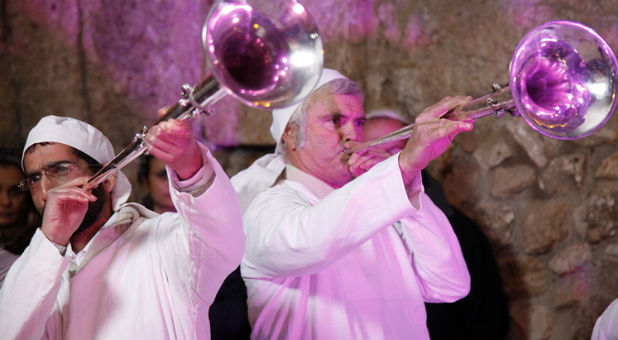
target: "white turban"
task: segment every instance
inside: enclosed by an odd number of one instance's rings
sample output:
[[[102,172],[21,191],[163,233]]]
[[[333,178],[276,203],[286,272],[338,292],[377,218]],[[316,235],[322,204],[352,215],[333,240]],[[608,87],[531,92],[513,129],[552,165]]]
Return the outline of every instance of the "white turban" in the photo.
[[[317,84],[311,92],[300,102],[287,107],[273,110],[273,121],[270,128],[271,134],[278,145],[289,121],[293,114],[300,105],[302,105],[307,98],[325,84],[336,79],[349,79],[337,72],[336,70],[324,68]]]
[[[27,138],[22,154],[22,169],[25,151],[31,146],[38,143],[51,142],[61,143],[74,148],[88,155],[103,165],[113,159],[115,155],[113,147],[108,138],[103,135],[103,133],[91,125],[76,119],[69,117],[62,117],[50,115],[42,118],[39,122],[30,132]],[[116,171],[116,184],[111,194],[113,208],[116,212],[124,202],[125,203],[129,196],[131,191],[131,185],[127,177],[120,171]]]
[[[410,122],[406,119],[400,114],[399,113],[389,109],[376,109],[366,114],[365,118],[367,119],[378,118],[388,118],[399,121],[400,122],[406,125]]]
[[[297,108],[313,93],[328,82],[338,79],[348,79],[335,70],[325,68],[322,72],[321,76],[317,84],[311,92],[299,103],[283,108],[273,110],[273,121],[270,130],[273,137],[277,144],[276,154],[268,154],[255,161],[250,167],[240,172],[231,179],[233,185],[240,198],[242,207],[244,211],[255,197],[255,196],[271,187],[275,182],[285,167],[285,164],[280,141],[284,131],[291,117]]]

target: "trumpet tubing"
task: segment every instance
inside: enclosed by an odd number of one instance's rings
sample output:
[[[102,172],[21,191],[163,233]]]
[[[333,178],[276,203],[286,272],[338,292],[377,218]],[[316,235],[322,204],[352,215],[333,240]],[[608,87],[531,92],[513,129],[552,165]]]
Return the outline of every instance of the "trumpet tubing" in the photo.
[[[313,19],[300,3],[294,0],[220,0],[214,4],[202,28],[202,43],[211,75],[194,86],[184,85],[182,98],[168,109],[153,125],[172,118],[185,119],[207,112],[209,106],[229,94],[248,106],[270,109],[292,105],[307,96],[319,80],[323,64],[322,42],[316,25]],[[98,172],[92,176],[84,187],[88,189],[95,187],[112,174],[146,152],[144,137],[150,128],[145,127],[127,146]]]
[[[555,21],[546,23],[531,30],[520,42],[513,55],[510,66],[510,80],[507,86],[493,85],[492,92],[468,103],[458,110],[447,113],[445,118],[463,121],[483,117],[494,113],[499,119],[507,112],[513,115],[521,115],[532,128],[551,138],[566,140],[582,138],[591,134],[605,124],[615,110],[617,103],[617,83],[618,65],[616,58],[609,45],[592,29],[579,23],[567,21]],[[413,132],[414,123],[399,130],[372,141],[363,142],[346,151],[350,153],[375,145],[406,138]]]

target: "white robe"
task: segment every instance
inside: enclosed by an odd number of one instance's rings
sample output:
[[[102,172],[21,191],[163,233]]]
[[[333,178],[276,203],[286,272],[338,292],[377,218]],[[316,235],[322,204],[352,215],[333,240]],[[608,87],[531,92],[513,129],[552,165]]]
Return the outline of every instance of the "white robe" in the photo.
[[[317,179],[288,166],[285,180],[257,196],[245,212],[243,220],[248,242],[240,269],[247,286],[249,311],[253,339],[428,339],[424,302],[451,302],[468,295],[470,277],[456,237],[447,219],[423,191],[420,173],[415,180],[411,197],[406,194],[396,155],[375,166],[368,172],[336,191]]]
[[[74,254],[69,246],[64,257],[39,229],[24,253],[11,268],[0,293],[0,332],[3,339],[17,338],[24,339],[210,339],[208,315],[209,307],[225,277],[237,267],[243,252],[245,239],[242,230],[240,203],[227,176],[216,161],[206,149],[202,149],[203,157],[209,161],[193,178],[182,182],[172,179],[171,184],[171,195],[178,212],[158,215],[135,203],[128,203],[115,213],[82,251]],[[171,172],[169,178],[177,178]]]

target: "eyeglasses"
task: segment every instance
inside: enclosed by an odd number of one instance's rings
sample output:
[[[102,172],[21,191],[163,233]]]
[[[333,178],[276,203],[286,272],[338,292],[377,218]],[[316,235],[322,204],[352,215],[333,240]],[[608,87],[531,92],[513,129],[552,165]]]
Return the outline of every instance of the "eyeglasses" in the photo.
[[[82,169],[75,163],[67,161],[62,161],[60,162],[51,164],[41,168],[41,172],[28,175],[25,179],[21,180],[17,186],[23,191],[38,189],[40,185],[43,175],[47,176],[47,178],[57,184],[63,183],[69,180],[69,176],[71,173],[78,172]]]

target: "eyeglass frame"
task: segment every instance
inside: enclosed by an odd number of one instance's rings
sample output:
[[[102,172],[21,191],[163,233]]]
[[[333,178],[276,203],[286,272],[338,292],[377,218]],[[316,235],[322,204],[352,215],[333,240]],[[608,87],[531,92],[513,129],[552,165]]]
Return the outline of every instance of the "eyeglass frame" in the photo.
[[[25,176],[25,178],[20,181],[17,186],[20,190],[25,191],[31,191],[38,186],[39,186],[44,174],[50,180],[57,184],[62,182],[58,181],[73,172],[77,169],[82,170],[82,168],[76,162],[67,160],[60,160],[47,165],[41,168],[39,172],[33,173]],[[74,169],[68,169],[66,172],[59,174],[60,170],[57,169],[62,166],[67,166],[76,168]],[[28,184],[32,179],[38,176],[38,181],[34,184]],[[86,163],[87,167],[96,166],[100,166],[100,164],[94,164]],[[54,171],[57,174],[53,174]]]

